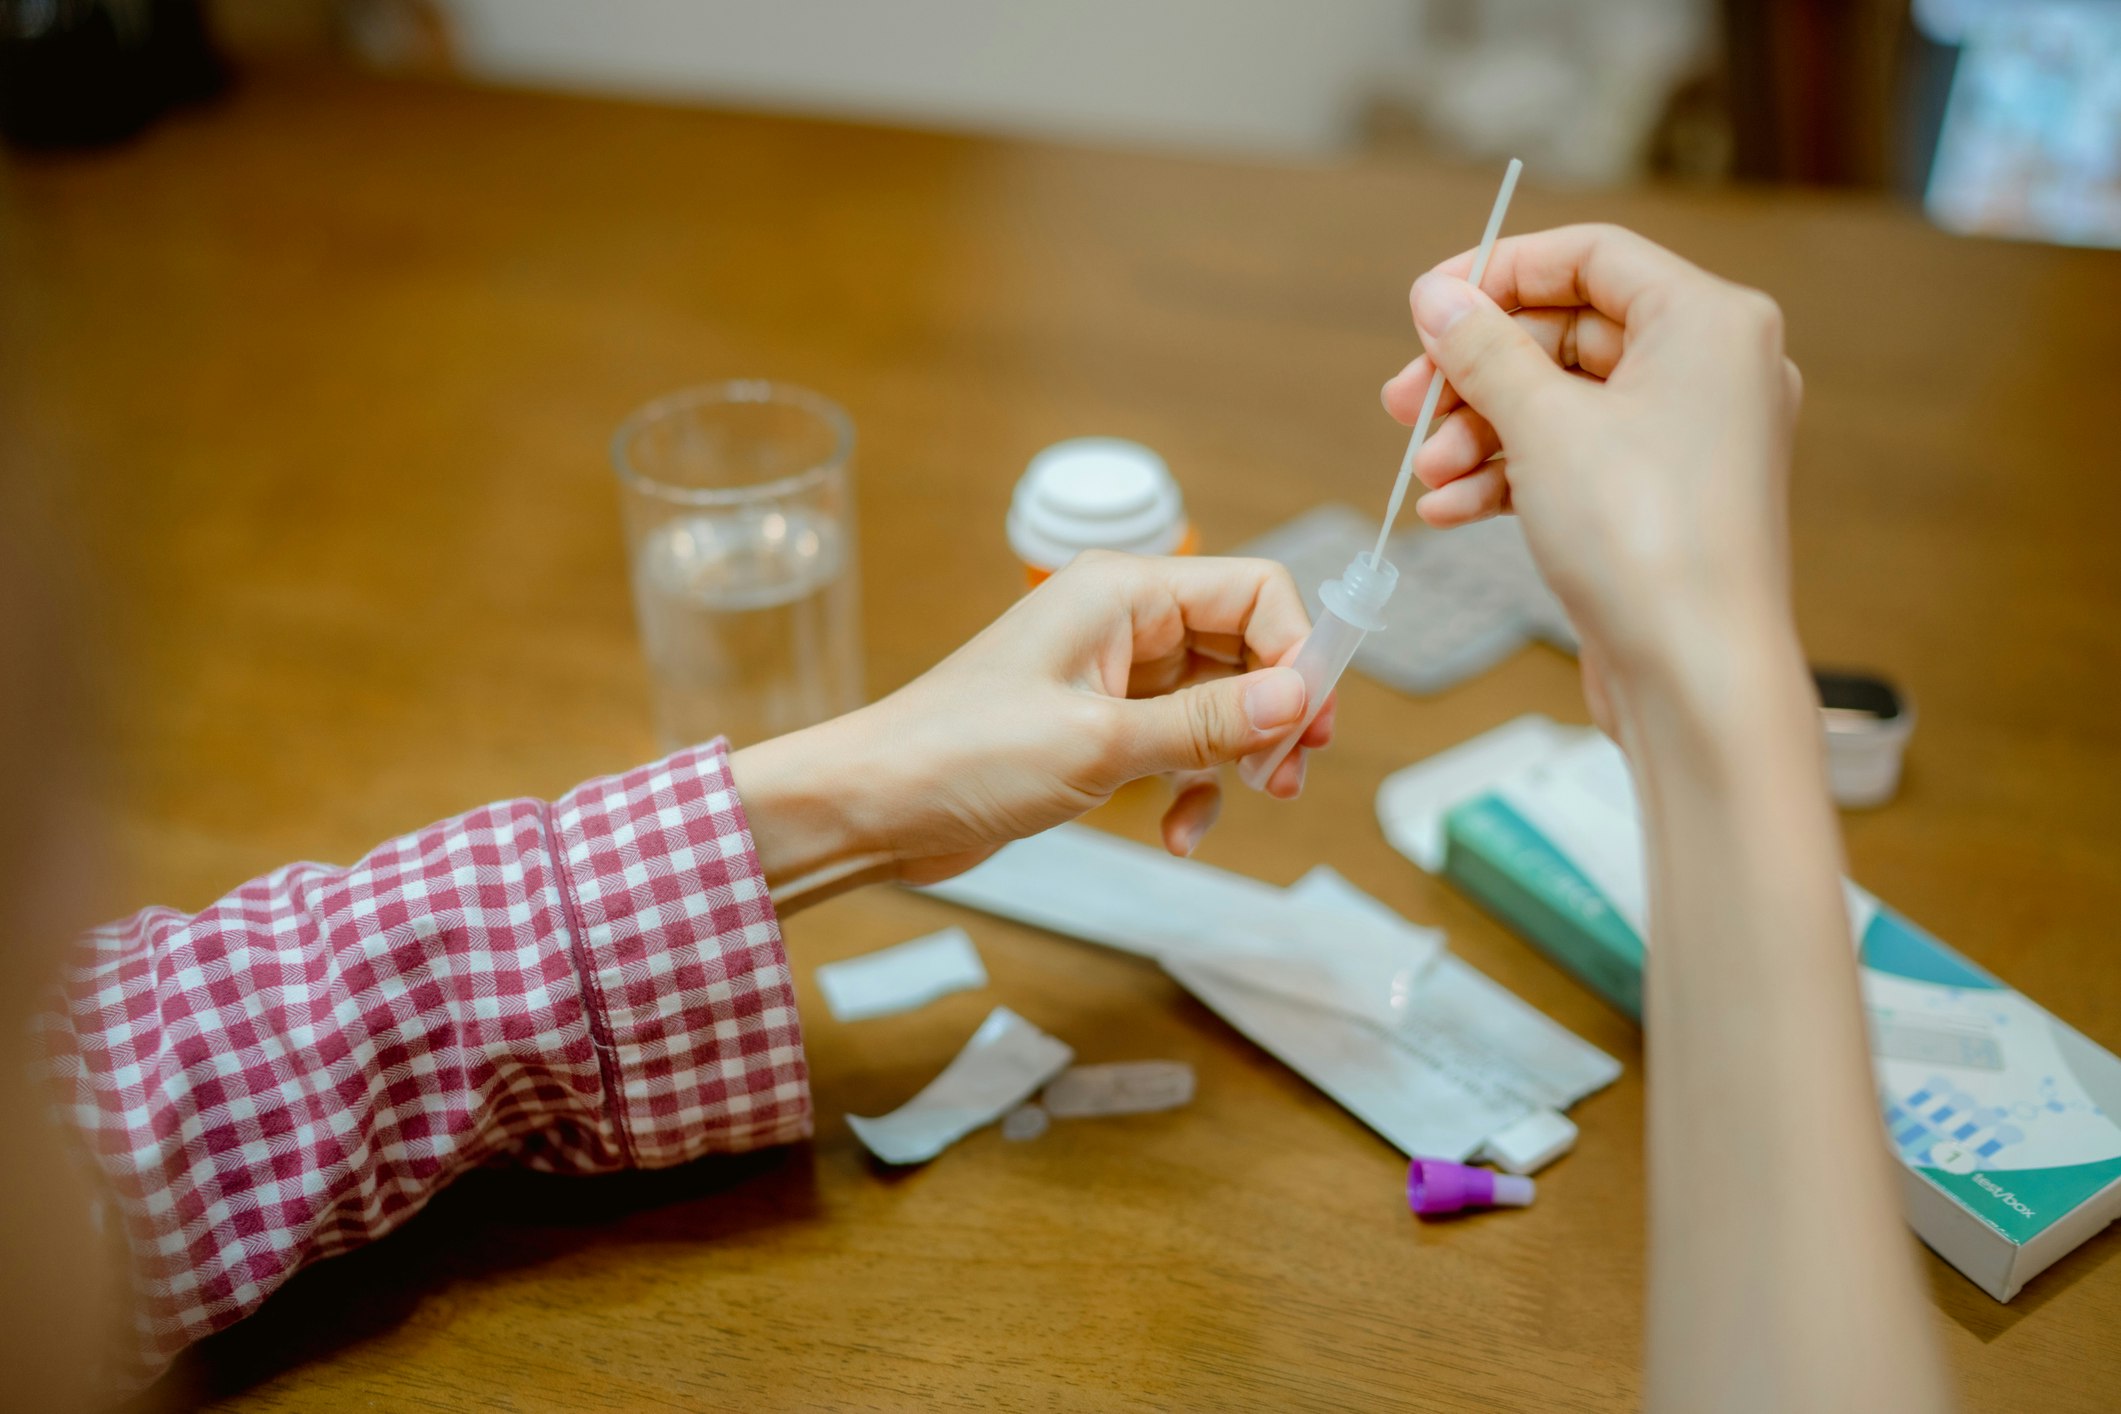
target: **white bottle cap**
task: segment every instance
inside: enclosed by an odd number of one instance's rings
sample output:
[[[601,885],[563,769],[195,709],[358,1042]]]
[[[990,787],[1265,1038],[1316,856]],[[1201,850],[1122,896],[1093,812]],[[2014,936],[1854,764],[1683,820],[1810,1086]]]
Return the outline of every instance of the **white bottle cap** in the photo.
[[[1117,438],[1083,437],[1056,443],[1035,455],[1016,487],[1006,524],[1012,550],[1030,567],[1058,571],[1083,549],[1102,548],[1145,554],[1168,554],[1178,549],[1185,537],[1186,524],[1180,492],[1162,457],[1141,444]]]

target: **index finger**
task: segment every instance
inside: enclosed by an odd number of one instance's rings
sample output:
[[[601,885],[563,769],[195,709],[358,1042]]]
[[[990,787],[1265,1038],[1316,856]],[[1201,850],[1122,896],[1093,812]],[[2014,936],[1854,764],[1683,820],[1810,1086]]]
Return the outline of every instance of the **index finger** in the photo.
[[[1479,287],[1505,309],[1588,306],[1625,325],[1632,308],[1646,296],[1673,286],[1711,278],[1699,267],[1631,230],[1608,224],[1582,224],[1503,238],[1496,243]],[[1435,269],[1462,279],[1469,278],[1476,253],[1470,249],[1439,264]]]
[[[1171,649],[1187,634],[1229,635],[1241,641],[1249,655],[1266,664],[1277,664],[1296,649],[1311,627],[1308,614],[1289,570],[1269,559],[1182,556],[1139,560],[1138,592],[1130,595],[1137,657]]]

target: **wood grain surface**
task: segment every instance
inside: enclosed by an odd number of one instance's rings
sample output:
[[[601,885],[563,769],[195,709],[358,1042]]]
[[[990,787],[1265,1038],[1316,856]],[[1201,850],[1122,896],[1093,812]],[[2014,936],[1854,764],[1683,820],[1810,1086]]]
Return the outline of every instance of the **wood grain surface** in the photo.
[[[1000,530],[1012,479],[1040,445],[1083,432],[1139,437],[1169,458],[1210,548],[1231,546],[1327,499],[1380,505],[1405,436],[1377,409],[1376,386],[1414,352],[1404,291],[1420,268],[1472,242],[1494,187],[1490,170],[1215,163],[295,72],[266,73],[110,152],[8,158],[0,184],[0,458],[52,487],[77,524],[116,821],[105,906],[198,905],[290,858],[350,861],[378,840],[497,797],[556,792],[652,754],[605,441],[623,414],[670,387],[735,375],[791,379],[841,400],[857,422],[870,688],[913,676],[1007,605],[1021,582]],[[1144,964],[889,889],[847,896],[790,924],[820,1122],[810,1146],[617,1179],[476,1175],[379,1247],[325,1264],[184,1361],[142,1409],[1628,1409],[1638,1400],[1644,1260],[1641,1045],[1634,1028],[1380,838],[1370,800],[1384,773],[1527,710],[1583,720],[1573,662],[1538,648],[1441,697],[1418,701],[1351,677],[1336,746],[1293,806],[1235,795],[1202,857],[1279,883],[1326,861],[1628,1066],[1621,1082],[1580,1106],[1581,1146],[1543,1176],[1537,1207],[1424,1226],[1407,1216],[1395,1152]],[[1789,193],[1557,192],[1530,174],[1511,226],[1618,219],[1780,299],[1809,388],[1794,509],[1799,611],[1814,660],[1888,671],[1921,713],[1899,801],[1846,822],[1855,877],[2105,1045],[2121,1048],[2121,462],[2121,256],[1952,239],[1878,199]],[[1199,1068],[1197,1101],[1172,1115],[1061,1124],[1032,1144],[981,1132],[913,1173],[870,1164],[841,1117],[893,1107],[934,1075],[997,1001],[1071,1042],[1083,1059],[1180,1058]],[[1971,1408],[2112,1410],[2121,1393],[2121,1233],[2109,1229],[2002,1306],[1928,1256],[1939,1325]],[[817,1003],[812,968],[954,921],[971,929],[993,986],[888,1020],[836,1025]],[[1145,839],[1161,801],[1128,793],[1097,823]],[[1789,1181],[1832,1187],[1793,1153]]]

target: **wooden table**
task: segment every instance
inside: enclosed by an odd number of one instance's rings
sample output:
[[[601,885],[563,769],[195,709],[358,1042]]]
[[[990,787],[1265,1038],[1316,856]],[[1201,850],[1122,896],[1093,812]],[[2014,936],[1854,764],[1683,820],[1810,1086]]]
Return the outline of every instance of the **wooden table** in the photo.
[[[907,680],[1007,604],[1019,582],[1000,530],[1010,484],[1034,449],[1080,432],[1139,437],[1169,457],[1211,547],[1230,546],[1326,499],[1378,504],[1405,435],[1377,411],[1375,387],[1413,351],[1403,293],[1416,268],[1468,242],[1491,196],[1494,172],[1208,163],[293,72],[266,76],[113,152],[9,160],[0,173],[0,456],[54,483],[79,514],[112,718],[118,857],[109,906],[196,905],[291,857],[348,861],[379,839],[495,797],[557,791],[652,754],[604,443],[627,410],[668,387],[740,374],[795,379],[841,399],[858,422],[871,687]],[[1342,737],[1295,806],[1235,797],[1203,857],[1280,883],[1325,860],[1628,1066],[1622,1081],[1578,1108],[1584,1138],[1528,1211],[1420,1227],[1404,1211],[1401,1157],[1142,963],[890,890],[846,897],[790,925],[819,1113],[815,1143],[788,1152],[606,1180],[480,1175],[383,1245],[321,1267],[183,1364],[144,1407],[229,1409],[1628,1408],[1639,1395],[1644,1237],[1641,1052],[1635,1029],[1381,839],[1369,803],[1385,772],[1528,710],[1582,720],[1573,663],[1541,648],[1432,701],[1350,680]],[[1795,505],[1799,608],[1814,658],[1888,670],[1922,713],[1899,802],[1846,823],[1855,876],[2102,1043],[2121,1047],[2121,807],[2120,256],[1950,239],[1878,199],[1790,193],[1557,193],[1534,176],[1511,214],[1514,227],[1620,219],[1782,299],[1810,387]],[[934,1074],[999,1000],[1098,1059],[1172,1057],[1199,1068],[1196,1103],[1167,1117],[1068,1125],[1025,1145],[986,1131],[909,1174],[873,1167],[840,1116],[891,1108]],[[1930,1258],[1940,1329],[1974,1408],[2110,1409],[2121,1385],[2121,1232],[2108,1230],[2003,1307]],[[843,1027],[816,1005],[811,968],[954,921],[971,928],[994,985],[905,1016]],[[1119,800],[1098,823],[1145,839],[1160,802],[1147,791]]]

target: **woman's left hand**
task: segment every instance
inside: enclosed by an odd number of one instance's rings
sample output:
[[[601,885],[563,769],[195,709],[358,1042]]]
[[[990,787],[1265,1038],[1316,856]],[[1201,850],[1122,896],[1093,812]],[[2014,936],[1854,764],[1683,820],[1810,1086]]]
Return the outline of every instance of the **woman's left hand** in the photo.
[[[1289,666],[1310,624],[1287,569],[1265,559],[1145,558],[1092,551],[1082,555],[929,672],[879,703],[734,754],[734,777],[770,884],[863,858],[911,883],[932,883],[974,866],[1004,844],[1073,819],[1137,778],[1173,772],[1178,794],[1163,820],[1163,840],[1173,854],[1190,855],[1220,810],[1216,769],[1281,738],[1304,713],[1304,683]],[[1302,787],[1306,751],[1298,749],[1273,774],[1267,793],[1292,799]],[[1333,729],[1331,700],[1300,740],[1302,749],[1325,746]]]

